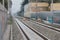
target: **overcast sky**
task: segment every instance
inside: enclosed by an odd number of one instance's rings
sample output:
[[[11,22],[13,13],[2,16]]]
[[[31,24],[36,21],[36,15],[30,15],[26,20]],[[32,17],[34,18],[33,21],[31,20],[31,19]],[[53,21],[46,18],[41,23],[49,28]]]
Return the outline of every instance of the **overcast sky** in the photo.
[[[24,1],[22,0],[12,0],[12,10],[11,8],[12,13],[15,13],[19,11],[22,3]]]

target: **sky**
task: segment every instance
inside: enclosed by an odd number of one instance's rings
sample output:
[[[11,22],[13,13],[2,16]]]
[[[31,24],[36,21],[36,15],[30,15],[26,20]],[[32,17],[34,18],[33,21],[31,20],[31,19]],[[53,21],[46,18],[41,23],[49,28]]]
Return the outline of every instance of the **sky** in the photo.
[[[19,11],[20,11],[21,8],[20,8],[23,1],[24,0],[12,0],[12,6],[11,11],[13,14]]]

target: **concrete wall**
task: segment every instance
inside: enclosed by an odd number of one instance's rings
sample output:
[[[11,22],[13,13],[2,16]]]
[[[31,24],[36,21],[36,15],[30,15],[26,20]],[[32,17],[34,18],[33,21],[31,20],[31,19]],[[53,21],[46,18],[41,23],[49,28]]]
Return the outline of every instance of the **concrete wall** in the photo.
[[[6,27],[7,15],[7,10],[3,7],[4,6],[0,4],[0,40],[2,40],[3,33],[5,32]]]

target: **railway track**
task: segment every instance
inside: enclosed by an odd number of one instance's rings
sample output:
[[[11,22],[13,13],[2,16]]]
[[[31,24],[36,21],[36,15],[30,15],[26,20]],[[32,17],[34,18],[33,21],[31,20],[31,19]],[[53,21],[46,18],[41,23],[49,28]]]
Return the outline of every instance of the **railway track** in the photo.
[[[49,28],[44,27],[40,25],[30,21],[25,20],[27,21],[25,21],[20,19],[22,22],[30,28],[32,29],[39,34],[40,34],[47,38],[51,40],[60,40],[60,32],[53,30]]]
[[[45,24],[41,23],[31,20],[29,20],[30,21],[42,26],[50,29],[54,30],[58,32],[60,32],[60,29],[58,28],[56,28],[52,26]],[[20,17],[19,16],[19,18],[20,18]],[[28,21],[28,20],[27,20],[27,21]]]
[[[53,27],[42,23],[36,22],[31,20],[31,22],[33,22],[44,27],[54,30],[58,32],[60,32],[60,29],[58,28]]]
[[[28,40],[51,40],[49,39],[35,31],[35,30],[31,28],[27,25],[17,19],[16,18],[16,22],[23,33],[27,39]]]

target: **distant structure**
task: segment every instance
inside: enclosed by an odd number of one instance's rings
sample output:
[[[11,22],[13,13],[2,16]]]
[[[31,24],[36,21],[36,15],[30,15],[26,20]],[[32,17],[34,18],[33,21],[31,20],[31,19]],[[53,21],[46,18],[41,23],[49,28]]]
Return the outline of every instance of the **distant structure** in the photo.
[[[39,0],[29,0],[29,3],[25,5],[24,10],[24,17],[31,17],[31,14],[34,13],[35,14],[46,11],[49,11],[49,4],[46,2],[42,2]]]
[[[44,0],[29,0],[29,3],[24,6],[24,17],[27,18],[37,18],[35,19],[41,18],[43,20],[47,20],[47,16],[50,20],[50,16],[51,18],[51,22],[52,20],[57,23],[59,22],[60,24],[59,20],[60,21],[59,14],[60,16],[59,12],[60,14],[59,10],[60,12],[60,1],[58,0],[51,1],[51,0],[50,1]],[[52,18],[53,16],[53,20]],[[58,20],[56,20],[57,18]]]
[[[27,18],[35,18],[36,19],[41,18],[43,20],[47,20],[47,16],[49,18],[50,16],[53,21],[54,19],[54,23],[56,21],[56,23],[58,21],[59,23],[60,18],[59,17],[60,13],[59,15],[60,11],[59,13],[60,9],[60,0],[25,0],[23,3],[22,7],[21,5],[21,9],[20,13],[23,14],[24,17]],[[57,21],[56,20],[57,18],[59,19]],[[53,19],[52,18],[53,16]]]

